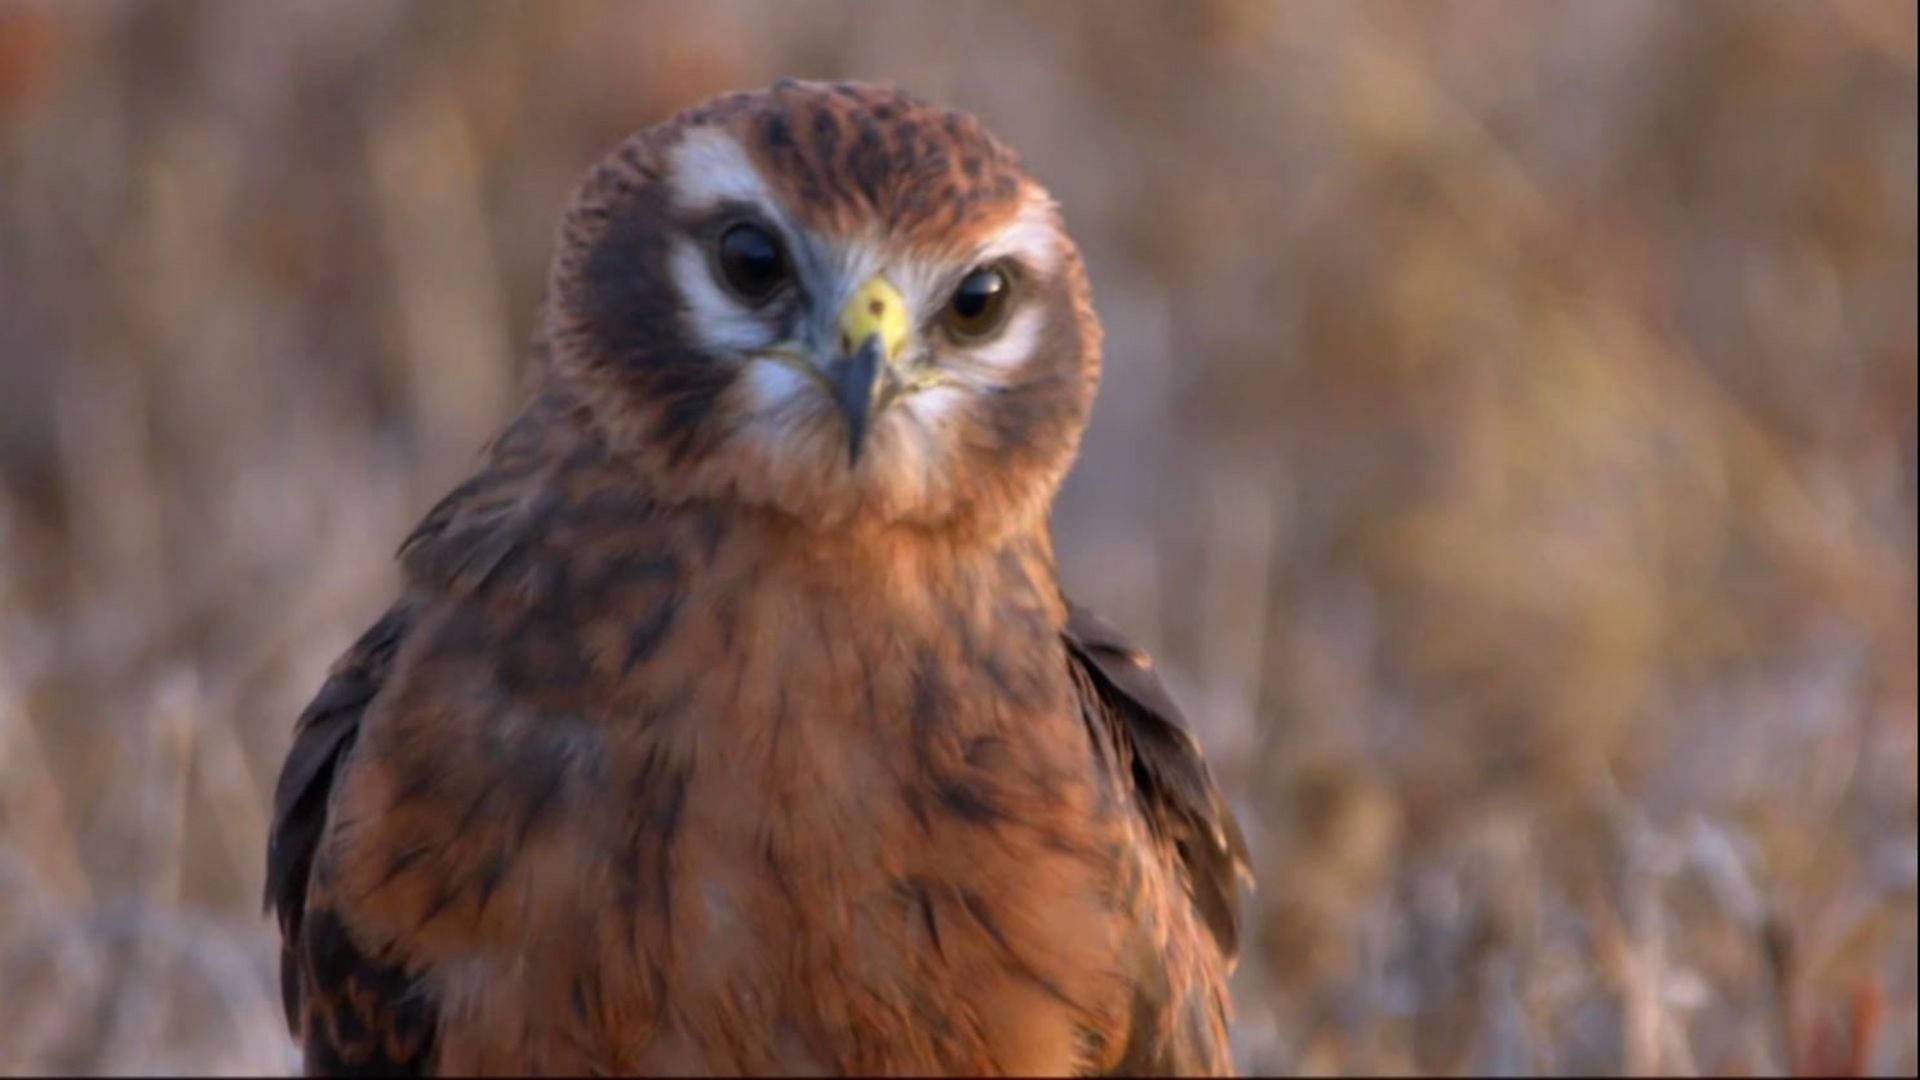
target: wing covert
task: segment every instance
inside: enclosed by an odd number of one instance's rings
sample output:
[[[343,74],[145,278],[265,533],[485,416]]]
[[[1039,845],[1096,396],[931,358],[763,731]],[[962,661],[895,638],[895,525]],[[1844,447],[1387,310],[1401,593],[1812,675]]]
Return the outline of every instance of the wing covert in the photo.
[[[330,796],[342,765],[353,748],[366,707],[383,685],[395,655],[417,612],[413,603],[396,604],[341,657],[311,704],[301,714],[275,793],[275,812],[268,843],[265,906],[276,915],[282,932],[281,987],[289,1027],[303,1044],[307,1073],[392,1075],[424,1072],[433,1044],[432,1012],[399,961],[365,956],[313,881],[315,857],[325,830]]]
[[[1130,767],[1135,796],[1150,826],[1177,849],[1194,903],[1229,964],[1237,953],[1239,927],[1238,904],[1240,883],[1250,880],[1248,850],[1232,812],[1214,783],[1198,745],[1148,657],[1105,620],[1068,599],[1069,622],[1063,634],[1070,653],[1096,694],[1089,711],[1106,719]]]

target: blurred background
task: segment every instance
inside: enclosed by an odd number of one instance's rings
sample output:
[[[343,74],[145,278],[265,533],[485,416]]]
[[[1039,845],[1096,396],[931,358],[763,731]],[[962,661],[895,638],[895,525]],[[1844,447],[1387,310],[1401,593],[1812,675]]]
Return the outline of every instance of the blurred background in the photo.
[[[716,92],[789,75],[886,79],[983,116],[1063,201],[1110,333],[1104,393],[1055,522],[1071,590],[1139,636],[1163,661],[1252,840],[1260,883],[1236,985],[1240,1066],[1309,1073],[1916,1071],[1916,25],[1912,3],[960,4],[0,3],[0,1072],[279,1071],[293,1061],[277,1004],[275,934],[259,909],[270,793],[295,714],[396,588],[393,548],[516,406],[552,233],[574,180],[624,134]]]

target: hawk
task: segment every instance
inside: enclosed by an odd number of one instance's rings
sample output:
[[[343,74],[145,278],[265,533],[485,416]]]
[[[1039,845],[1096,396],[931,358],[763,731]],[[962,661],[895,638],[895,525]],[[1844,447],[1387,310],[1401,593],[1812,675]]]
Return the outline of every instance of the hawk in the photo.
[[[1046,518],[1097,388],[1101,339],[1081,261],[1050,197],[976,120],[882,87],[791,82],[713,100],[633,137],[590,172],[563,217],[536,346],[539,393],[487,449],[483,467],[430,511],[401,547],[403,594],[337,663],[298,723],[276,792],[265,893],[281,932],[284,1005],[310,1072],[1217,1073],[1229,1070],[1227,990],[1246,849],[1194,741],[1143,653],[1061,593]]]

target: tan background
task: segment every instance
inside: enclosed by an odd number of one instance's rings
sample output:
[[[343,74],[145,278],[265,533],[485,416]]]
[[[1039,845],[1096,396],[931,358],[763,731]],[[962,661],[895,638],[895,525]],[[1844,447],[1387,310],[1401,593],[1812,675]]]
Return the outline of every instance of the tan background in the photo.
[[[0,1070],[279,1070],[289,1061],[275,995],[273,936],[258,907],[268,795],[292,721],[333,657],[385,604],[394,545],[511,409],[556,216],[576,176],[619,136],[711,93],[791,75],[884,78],[981,114],[1062,198],[1110,330],[1107,386],[1056,522],[1068,582],[1162,656],[1249,831],[1261,879],[1237,990],[1243,1066],[1318,1071],[1915,1069],[1916,27],[1913,4],[1633,3],[925,5],[0,4]]]

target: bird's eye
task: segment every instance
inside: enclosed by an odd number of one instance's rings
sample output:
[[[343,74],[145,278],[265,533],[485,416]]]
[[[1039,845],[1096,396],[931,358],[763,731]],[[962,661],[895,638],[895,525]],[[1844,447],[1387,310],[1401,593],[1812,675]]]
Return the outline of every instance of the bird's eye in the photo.
[[[788,262],[779,241],[763,227],[747,222],[740,222],[727,227],[719,237],[714,255],[723,281],[741,298],[755,302],[767,300],[789,277]]]
[[[956,339],[969,340],[985,337],[998,328],[1005,317],[1012,288],[1006,272],[1002,268],[989,266],[974,270],[963,279],[952,295],[942,315],[942,323]]]

